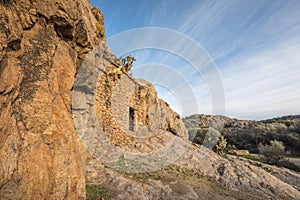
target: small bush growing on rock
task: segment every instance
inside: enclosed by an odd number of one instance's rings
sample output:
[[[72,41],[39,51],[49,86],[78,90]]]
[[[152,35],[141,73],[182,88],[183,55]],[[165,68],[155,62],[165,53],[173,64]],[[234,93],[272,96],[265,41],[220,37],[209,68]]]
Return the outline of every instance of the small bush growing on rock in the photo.
[[[123,67],[121,66],[117,67],[119,68],[114,69],[113,73],[120,75],[124,73]]]
[[[112,72],[116,74],[119,76],[122,74],[127,73],[130,75],[132,75],[131,72],[132,66],[134,61],[135,61],[137,60],[133,57],[129,55],[129,56],[124,57],[126,58],[120,57],[119,59],[122,64],[123,65],[121,65]]]
[[[272,164],[278,164],[281,159],[283,158],[286,153],[285,152],[285,147],[283,143],[283,142],[275,140],[271,140],[273,141],[270,141],[270,145],[265,145],[259,144],[258,149],[259,153],[263,155],[263,158],[267,163]]]
[[[224,154],[225,152],[225,148],[226,150],[227,143],[226,139],[222,136],[220,136],[219,139],[213,149],[216,153],[220,154]]]
[[[130,55],[128,56],[124,57],[126,58],[121,57],[119,58],[121,63],[123,64],[124,68],[124,73],[129,72],[132,68],[132,66],[135,60],[136,62],[136,59],[132,56]]]

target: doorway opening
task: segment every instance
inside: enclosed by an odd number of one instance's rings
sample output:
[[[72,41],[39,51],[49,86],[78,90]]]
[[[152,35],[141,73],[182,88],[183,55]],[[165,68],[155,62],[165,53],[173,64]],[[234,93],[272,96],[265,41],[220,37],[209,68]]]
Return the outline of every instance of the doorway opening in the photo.
[[[135,124],[134,123],[135,119],[134,116],[134,112],[135,112],[133,108],[130,107],[129,110],[129,131],[136,131],[134,130],[135,128]]]

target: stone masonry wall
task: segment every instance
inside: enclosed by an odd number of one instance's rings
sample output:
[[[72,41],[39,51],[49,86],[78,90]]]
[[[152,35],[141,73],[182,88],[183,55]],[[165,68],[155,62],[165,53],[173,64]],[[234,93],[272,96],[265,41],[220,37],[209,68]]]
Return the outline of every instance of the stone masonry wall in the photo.
[[[136,138],[142,138],[154,136],[156,134],[161,130],[170,132],[185,139],[188,138],[188,134],[179,115],[172,110],[165,102],[157,97],[157,94],[153,85],[141,79],[136,80],[126,74],[118,75],[112,71],[117,67],[112,65],[105,69],[106,72],[99,79],[96,95],[97,107],[97,115],[104,132],[109,136],[116,145],[127,146],[133,143]],[[129,131],[129,110],[131,107],[134,111],[134,121],[135,131]]]

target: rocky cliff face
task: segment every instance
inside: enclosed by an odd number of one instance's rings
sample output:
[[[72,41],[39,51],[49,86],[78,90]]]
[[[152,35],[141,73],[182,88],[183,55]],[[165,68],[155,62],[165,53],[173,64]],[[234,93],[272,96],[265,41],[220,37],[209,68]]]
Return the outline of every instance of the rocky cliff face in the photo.
[[[102,68],[106,71],[104,77],[99,77],[98,90],[98,116],[104,132],[109,135],[113,144],[126,146],[130,148],[140,142],[139,152],[150,150],[140,141],[135,141],[134,137],[126,134],[124,127],[128,129],[129,107],[135,110],[135,128],[134,132],[142,134],[144,130],[151,130],[159,127],[163,130],[187,138],[187,132],[179,116],[168,107],[166,103],[158,99],[153,86],[146,82],[141,83],[124,75],[120,79],[111,72],[121,64],[105,45],[104,23],[102,14],[97,8],[92,8],[87,0],[79,1],[80,0],[31,1],[27,0],[15,1],[7,1],[0,2],[0,65],[0,116],[0,199],[85,199],[85,149],[75,130],[71,108],[72,89],[74,85],[75,75],[88,54],[96,47],[101,50],[99,55]],[[126,106],[122,104],[128,88],[113,94],[114,86],[121,80],[134,88],[133,97],[128,99]],[[150,139],[147,144],[151,145]],[[114,107],[115,112],[111,113]]]
[[[22,0],[18,1],[2,0],[0,6],[0,120],[0,199],[85,199],[85,169],[81,146],[78,142],[71,114],[71,92],[74,82],[74,76],[79,65],[88,51],[105,40],[103,20],[103,16],[99,10],[92,8],[87,0],[53,0],[49,1],[39,0]]]

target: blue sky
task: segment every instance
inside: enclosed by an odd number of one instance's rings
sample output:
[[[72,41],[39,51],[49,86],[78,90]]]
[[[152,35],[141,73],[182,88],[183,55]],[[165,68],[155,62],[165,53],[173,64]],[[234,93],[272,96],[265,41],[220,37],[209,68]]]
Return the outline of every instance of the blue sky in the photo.
[[[208,86],[204,76],[195,76],[191,65],[185,60],[167,52],[151,49],[144,49],[129,53],[136,57],[137,61],[134,67],[134,76],[143,78],[154,83],[158,91],[160,97],[167,101],[175,111],[185,116],[196,113],[221,114],[244,119],[260,119],[292,114],[300,114],[300,0],[294,0],[179,0],[97,0],[92,0],[92,5],[97,6],[104,14],[107,39],[121,32],[137,28],[150,27],[158,27],[170,29],[184,34],[197,42],[210,57],[217,68],[223,83],[225,98],[225,108],[224,112],[214,110],[212,104],[212,91]],[[127,45],[125,40],[121,45]],[[118,51],[112,47],[113,52]]]

